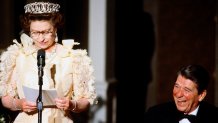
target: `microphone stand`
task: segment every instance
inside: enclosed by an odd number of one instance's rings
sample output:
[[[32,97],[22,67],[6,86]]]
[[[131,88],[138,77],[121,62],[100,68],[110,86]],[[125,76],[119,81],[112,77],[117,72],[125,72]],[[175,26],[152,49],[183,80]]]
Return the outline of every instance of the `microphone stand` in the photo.
[[[42,121],[42,111],[43,107],[42,96],[42,92],[43,78],[42,79],[43,75],[43,69],[42,65],[39,65],[38,70],[39,79],[38,83],[39,87],[39,94],[37,99],[37,103],[38,115],[38,123],[41,123]]]

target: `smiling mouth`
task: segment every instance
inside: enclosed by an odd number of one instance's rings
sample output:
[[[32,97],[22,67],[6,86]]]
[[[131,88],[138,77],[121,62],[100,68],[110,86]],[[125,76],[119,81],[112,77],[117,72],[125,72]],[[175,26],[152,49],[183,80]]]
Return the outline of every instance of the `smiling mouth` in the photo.
[[[48,42],[38,42],[41,44],[46,44]]]
[[[187,102],[184,100],[177,100],[177,105],[180,106],[185,106],[183,105]]]

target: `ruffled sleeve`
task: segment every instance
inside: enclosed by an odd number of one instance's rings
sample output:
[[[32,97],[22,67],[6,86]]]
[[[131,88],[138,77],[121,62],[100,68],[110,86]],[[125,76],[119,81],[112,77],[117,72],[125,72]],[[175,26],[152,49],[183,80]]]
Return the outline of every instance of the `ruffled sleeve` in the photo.
[[[15,44],[10,46],[5,50],[7,51],[3,51],[0,57],[0,97],[3,96],[8,95],[8,94],[12,96],[16,96],[16,83],[15,81],[11,81],[13,78],[13,74],[15,66],[17,55],[18,57],[20,46],[17,44]]]
[[[91,61],[90,57],[87,56],[87,54],[86,50],[73,50],[72,54],[73,58],[73,77],[74,89],[73,97],[71,98],[77,99],[85,97],[86,98],[89,100],[90,104],[92,104],[94,103],[96,98],[95,83],[94,79],[95,79],[93,75],[94,70],[92,65],[91,64],[92,61]]]

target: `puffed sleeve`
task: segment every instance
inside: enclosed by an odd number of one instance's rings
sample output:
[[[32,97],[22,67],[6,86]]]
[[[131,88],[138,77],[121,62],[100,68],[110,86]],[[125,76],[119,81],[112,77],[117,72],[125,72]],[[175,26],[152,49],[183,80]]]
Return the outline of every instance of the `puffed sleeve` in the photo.
[[[92,62],[90,58],[87,54],[86,50],[74,50],[73,53],[73,84],[74,82],[73,90],[74,90],[72,99],[86,98],[89,100],[90,104],[93,104],[96,100],[95,101],[96,97],[95,83],[94,79],[95,79],[93,75],[94,70],[91,62]]]
[[[3,51],[0,57],[0,96],[10,95],[13,96],[17,96],[16,89],[16,82],[12,80],[16,79],[15,78],[14,75],[14,71],[17,55],[18,57],[19,51],[19,46],[15,44],[10,46],[5,50],[7,51]]]

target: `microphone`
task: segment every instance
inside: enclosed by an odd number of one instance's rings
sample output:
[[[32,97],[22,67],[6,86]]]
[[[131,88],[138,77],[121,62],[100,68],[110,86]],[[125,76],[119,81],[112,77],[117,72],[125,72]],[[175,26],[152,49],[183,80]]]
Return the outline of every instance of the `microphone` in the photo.
[[[43,106],[42,97],[42,93],[43,77],[43,68],[45,65],[45,50],[41,49],[39,51],[38,49],[37,56],[37,60],[38,72],[39,82],[38,80],[39,90],[39,95],[36,101],[37,103],[37,107],[39,115],[38,113],[38,119],[39,123],[41,123],[42,112]]]
[[[45,65],[45,50],[41,49],[39,51],[38,49],[37,55],[37,59],[38,73],[39,77],[42,77],[43,75],[43,68]]]

